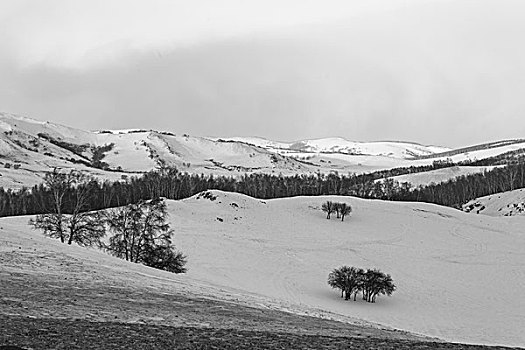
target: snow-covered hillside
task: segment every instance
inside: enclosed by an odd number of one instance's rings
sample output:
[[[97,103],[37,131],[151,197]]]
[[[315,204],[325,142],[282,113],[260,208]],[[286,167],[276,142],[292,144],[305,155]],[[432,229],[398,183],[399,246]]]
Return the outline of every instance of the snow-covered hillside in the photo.
[[[301,197],[264,201],[233,193],[210,191],[208,196],[198,195],[185,200],[168,202],[171,224],[175,232],[174,243],[189,257],[187,274],[177,276],[115,259],[95,250],[61,245],[59,241],[45,238],[27,225],[28,217],[0,218],[2,241],[11,243],[0,245],[0,249],[17,255],[24,259],[34,258],[27,264],[40,268],[65,254],[73,256],[78,273],[90,274],[96,261],[98,281],[108,272],[122,284],[146,286],[170,293],[170,288],[193,297],[209,297],[249,306],[283,310],[299,314],[317,316],[359,324],[377,323],[390,327],[460,342],[524,346],[525,301],[522,297],[525,277],[525,250],[524,217],[497,218],[468,214],[448,208],[419,203],[395,203],[343,197]],[[339,292],[331,289],[326,282],[328,272],[344,264],[362,267],[375,267],[391,274],[398,288],[391,298],[380,296],[375,304],[341,300]],[[353,206],[353,214],[342,222],[336,219],[328,220],[318,207],[327,199],[347,202]],[[119,319],[128,322],[129,315],[116,314]],[[53,255],[61,246],[68,253]],[[76,309],[72,307],[63,311],[66,315]],[[40,253],[31,255],[37,246]],[[99,317],[106,315],[102,309]]]
[[[420,203],[395,203],[343,197],[304,197],[263,201],[237,194],[211,191],[214,201],[201,196],[169,203],[172,224],[176,231],[175,243],[190,256],[188,277],[213,284],[226,290],[233,288],[239,293],[262,295],[278,303],[297,304],[378,323],[397,328],[454,341],[490,344],[525,345],[522,329],[525,322],[525,301],[521,296],[525,278],[525,236],[523,228],[525,218],[495,218],[467,214],[453,209]],[[399,289],[391,298],[381,297],[376,304],[342,301],[338,292],[330,289],[326,282],[328,272],[344,264],[362,267],[376,267],[392,275]],[[343,222],[335,219],[327,220],[319,208],[326,199],[350,203],[354,209],[352,215]]]
[[[525,216],[525,189],[519,189],[511,191],[504,192],[482,197],[472,200],[465,204],[462,207],[465,212],[488,215],[489,216]]]
[[[427,146],[404,142],[354,142],[339,138],[329,138],[288,143],[272,141],[260,138],[243,138],[215,139],[176,133],[133,129],[115,131],[109,130],[90,132],[10,114],[0,112],[0,186],[6,188],[30,187],[41,182],[45,172],[53,168],[76,169],[90,173],[99,178],[114,181],[155,169],[162,165],[176,166],[181,172],[235,176],[253,173],[281,175],[309,174],[337,172],[341,174],[370,172],[401,167],[428,165],[436,161],[458,161],[481,159],[524,148],[525,144],[518,140],[505,141],[463,149],[459,153],[443,147]],[[425,184],[422,179],[419,184]]]
[[[313,173],[318,169],[314,166],[308,165],[289,157],[285,157],[262,148],[235,142],[216,142],[206,138],[162,132],[139,130],[87,132],[59,125],[3,113],[0,117],[0,165],[0,186],[11,188],[30,187],[41,182],[45,172],[55,167],[66,169],[77,169],[90,173],[103,179],[117,180],[130,175],[152,170],[163,164],[175,166],[182,171],[201,174],[237,175],[254,172],[271,173],[289,175],[297,173]],[[102,161],[108,164],[106,170],[99,169],[92,167],[94,148],[108,146]]]
[[[254,145],[284,154],[301,152],[302,153],[337,153],[349,155],[362,155],[383,156],[402,159],[412,158],[415,156],[428,156],[437,153],[439,153],[451,150],[445,147],[431,146],[426,146],[415,143],[391,141],[377,142],[360,142],[350,141],[343,138],[327,138],[289,142],[277,142],[255,137],[234,137],[230,138],[221,138],[224,140],[236,141]]]
[[[433,183],[437,183],[446,182],[462,176],[485,172],[494,169],[494,166],[477,167],[471,166],[454,166],[445,168],[428,171],[390,177],[389,179],[392,179],[400,183],[410,183],[415,188],[422,186],[426,186]]]

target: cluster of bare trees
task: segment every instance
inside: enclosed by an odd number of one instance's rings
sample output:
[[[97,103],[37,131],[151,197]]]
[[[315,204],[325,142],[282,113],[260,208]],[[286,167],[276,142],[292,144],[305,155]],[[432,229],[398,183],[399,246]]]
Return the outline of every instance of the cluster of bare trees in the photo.
[[[36,229],[41,229],[45,235],[59,240],[70,245],[74,242],[81,246],[98,247],[117,257],[133,262],[176,273],[181,273],[185,272],[186,257],[180,252],[176,251],[171,242],[172,231],[167,222],[167,212],[166,205],[163,199],[142,200],[137,203],[104,212],[89,210],[89,201],[92,195],[87,184],[95,180],[77,171],[61,172],[56,169],[45,176],[45,185],[52,194],[51,209],[46,213],[38,215],[28,223]],[[109,238],[109,243],[105,243],[103,239],[106,235],[106,227],[115,234]]]
[[[337,218],[341,218],[341,221],[344,221],[345,216],[349,215],[352,211],[352,207],[349,204],[342,202],[343,203],[328,201],[324,203],[323,203],[321,208],[322,210],[323,211],[327,213],[327,219],[331,219],[331,214],[336,213],[337,217]]]
[[[158,199],[148,200],[107,211],[106,216],[109,229],[115,233],[109,240],[109,244],[105,244],[104,248],[111,254],[125,260],[176,273],[186,272],[185,268],[186,258],[182,253],[175,250],[171,241],[172,231],[167,223],[167,209],[164,200]]]
[[[358,294],[362,293],[362,299],[371,303],[375,303],[377,295],[390,295],[397,289],[390,275],[384,273],[377,269],[369,269],[365,270],[361,268],[343,266],[333,270],[328,277],[328,283],[332,288],[341,290],[341,298],[345,297],[345,300],[350,300],[353,295],[354,302]]]
[[[84,185],[93,179],[77,171],[71,171],[66,173],[55,170],[46,174],[44,181],[52,194],[51,207],[48,213],[37,215],[35,220],[31,219],[30,222],[35,228],[43,230],[45,235],[50,237],[59,239],[63,243],[67,243],[71,245],[74,242],[82,246],[101,246],[101,240],[105,235],[105,227],[102,215],[98,212],[87,211],[90,194],[88,187]],[[66,194],[74,188],[74,195],[66,197]],[[64,213],[67,205],[70,209],[69,214]]]

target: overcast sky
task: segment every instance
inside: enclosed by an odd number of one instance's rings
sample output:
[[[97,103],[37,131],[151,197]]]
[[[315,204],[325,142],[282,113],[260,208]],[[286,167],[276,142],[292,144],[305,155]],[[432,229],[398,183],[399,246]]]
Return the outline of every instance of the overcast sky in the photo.
[[[108,0],[1,0],[0,5],[0,110],[86,129],[148,128],[204,136],[259,136],[283,141],[336,136],[358,141],[400,140],[454,147],[502,139],[525,138],[525,1],[515,0],[168,0],[121,1]]]

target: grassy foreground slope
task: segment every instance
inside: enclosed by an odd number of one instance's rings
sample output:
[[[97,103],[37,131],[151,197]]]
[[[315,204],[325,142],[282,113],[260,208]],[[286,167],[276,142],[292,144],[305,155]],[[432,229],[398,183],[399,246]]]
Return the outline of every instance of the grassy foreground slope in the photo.
[[[291,345],[297,348],[337,348],[337,344],[380,344],[390,341],[407,346],[424,341],[421,346],[425,347],[429,339],[347,318],[344,323],[332,319],[339,318],[324,312],[325,319],[281,311],[271,300],[253,295],[242,295],[230,288],[219,288],[185,275],[176,275],[123,261],[96,250],[64,245],[55,240],[44,237],[27,226],[27,217],[0,219],[0,345],[16,345],[31,349],[142,349],[215,347],[220,348],[270,348]]]
[[[519,229],[523,222],[516,218],[503,222],[493,218],[482,218],[431,205],[358,200],[351,198],[330,198],[349,201],[354,207],[354,214],[343,222],[325,219],[317,207],[327,198],[298,198],[264,201],[236,194],[212,191],[215,201],[197,196],[186,200],[169,202],[172,225],[176,230],[175,244],[189,255],[188,275],[176,275],[115,259],[99,251],[61,244],[29,229],[26,217],[0,218],[0,345],[17,344],[32,348],[128,348],[141,349],[173,347],[184,348],[215,347],[224,348],[377,348],[468,348],[464,345],[420,342],[430,340],[404,332],[391,330],[387,326],[456,341],[522,346],[523,303],[519,297],[523,276],[523,236]],[[345,302],[326,285],[326,276],[331,269],[342,264],[378,267],[392,274],[399,288],[392,298],[379,298],[377,304]]]

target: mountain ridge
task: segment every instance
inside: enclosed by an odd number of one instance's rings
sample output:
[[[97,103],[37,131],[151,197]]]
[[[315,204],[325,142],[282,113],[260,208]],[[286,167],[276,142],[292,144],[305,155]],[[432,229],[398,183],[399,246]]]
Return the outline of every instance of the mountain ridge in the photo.
[[[236,137],[224,138],[193,136],[171,132],[134,128],[129,129],[88,131],[8,113],[0,113],[0,168],[0,186],[7,188],[31,187],[41,182],[44,174],[52,168],[73,169],[87,172],[103,180],[116,181],[134,174],[139,174],[165,166],[173,166],[184,172],[207,175],[238,176],[254,173],[289,176],[298,174],[365,173],[394,168],[431,165],[435,161],[447,161],[458,162],[483,159],[524,148],[525,140],[504,140],[455,150],[439,146],[425,146],[414,142],[392,141],[357,142],[338,137],[284,142],[274,141],[259,137]]]

